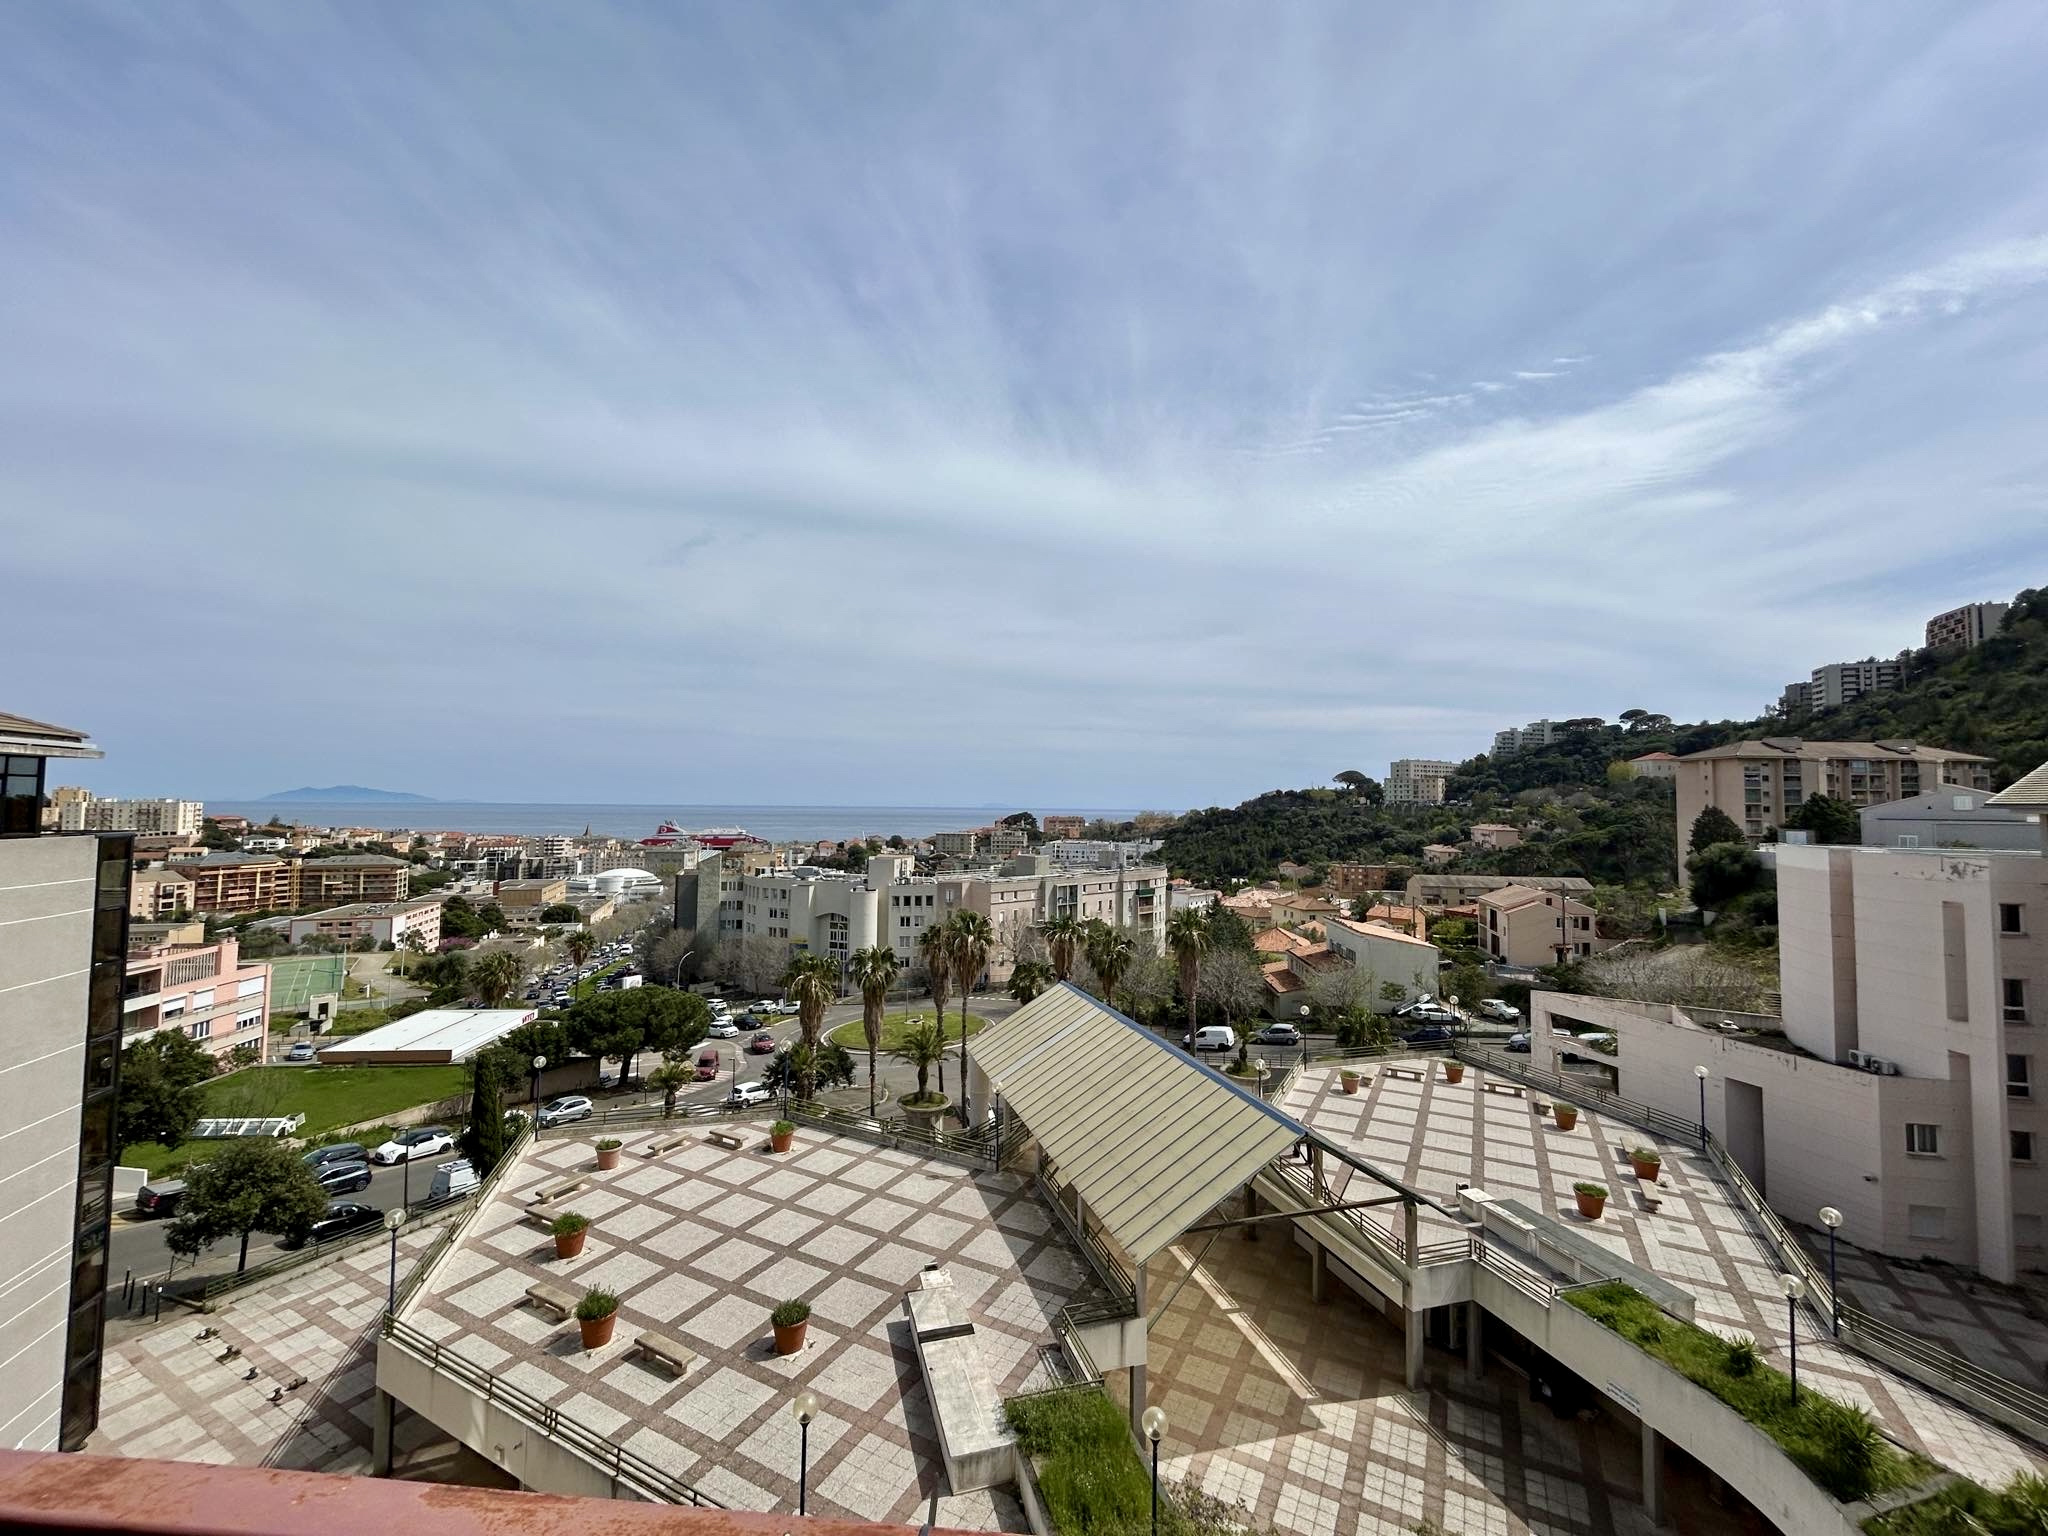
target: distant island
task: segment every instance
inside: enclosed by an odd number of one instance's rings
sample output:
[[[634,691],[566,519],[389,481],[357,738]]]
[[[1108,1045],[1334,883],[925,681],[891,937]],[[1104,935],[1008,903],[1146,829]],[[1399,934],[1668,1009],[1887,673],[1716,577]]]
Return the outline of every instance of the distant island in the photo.
[[[392,802],[432,803],[433,797],[409,792],[398,792],[353,785],[338,785],[325,787],[303,787],[262,797],[261,803],[284,802],[323,802],[346,803]]]

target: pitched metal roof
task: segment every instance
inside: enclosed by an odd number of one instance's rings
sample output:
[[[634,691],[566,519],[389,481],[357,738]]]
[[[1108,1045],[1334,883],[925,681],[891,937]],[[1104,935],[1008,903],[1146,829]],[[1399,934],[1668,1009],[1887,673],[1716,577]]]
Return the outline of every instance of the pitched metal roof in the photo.
[[[1140,1264],[1161,1250],[1270,1161],[1310,1134],[1305,1126],[1071,984],[1062,984],[969,1041],[969,1054],[1122,1249]]]
[[[2048,809],[2048,764],[2044,764],[2021,778],[2006,789],[1990,797],[1987,805],[2028,809]]]

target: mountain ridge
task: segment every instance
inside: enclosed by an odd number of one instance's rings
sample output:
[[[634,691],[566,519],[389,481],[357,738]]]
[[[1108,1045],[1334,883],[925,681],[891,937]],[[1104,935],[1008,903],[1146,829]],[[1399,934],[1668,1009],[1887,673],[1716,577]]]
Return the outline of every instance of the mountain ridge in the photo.
[[[261,797],[259,803],[294,802],[367,803],[379,802],[432,803],[433,797],[410,792],[384,790],[355,785],[338,785],[323,787],[302,787]]]

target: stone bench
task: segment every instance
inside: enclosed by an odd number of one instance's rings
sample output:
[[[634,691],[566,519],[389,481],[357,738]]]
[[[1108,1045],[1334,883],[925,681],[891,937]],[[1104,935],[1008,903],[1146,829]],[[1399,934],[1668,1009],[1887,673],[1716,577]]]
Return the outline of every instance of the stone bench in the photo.
[[[551,1311],[556,1314],[556,1322],[565,1321],[573,1314],[577,1304],[577,1296],[560,1287],[543,1282],[526,1288],[525,1299],[531,1304]]]
[[[681,1376],[698,1357],[695,1352],[674,1338],[650,1331],[644,1331],[637,1335],[633,1345],[633,1352],[651,1360],[658,1361],[667,1367],[674,1376]]]
[[[1523,1085],[1519,1083],[1491,1079],[1482,1084],[1484,1092],[1507,1095],[1518,1098],[1526,1098],[1526,1091]]]
[[[654,1141],[643,1149],[643,1156],[651,1159],[674,1149],[688,1141],[689,1137],[687,1133],[680,1133]]]
[[[929,1399],[950,1492],[956,1494],[995,1486],[1012,1480],[1016,1466],[1015,1441],[1005,1421],[1001,1397],[981,1352],[973,1325],[945,1272],[926,1269],[904,1299]]]
[[[583,1187],[585,1181],[581,1178],[575,1178],[539,1191],[528,1203],[528,1210],[541,1210]]]
[[[724,1130],[712,1130],[707,1133],[706,1141],[731,1151],[742,1151],[745,1147],[745,1139],[735,1132]]]
[[[1425,1069],[1416,1067],[1390,1066],[1384,1069],[1385,1074],[1390,1077],[1413,1081],[1419,1083],[1424,1081],[1426,1074]]]

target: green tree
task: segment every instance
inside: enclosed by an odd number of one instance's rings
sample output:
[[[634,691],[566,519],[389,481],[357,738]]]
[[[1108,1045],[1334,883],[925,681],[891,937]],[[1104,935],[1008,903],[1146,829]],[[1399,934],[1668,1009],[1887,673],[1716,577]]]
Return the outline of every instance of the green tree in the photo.
[[[948,925],[952,930],[950,952],[957,984],[960,990],[961,1012],[959,1046],[959,1077],[963,1116],[966,1112],[968,1075],[967,1044],[969,1029],[969,1003],[973,989],[986,967],[994,942],[994,934],[988,919],[978,912],[962,908],[950,918]]]
[[[645,1086],[662,1094],[664,1119],[673,1116],[679,1092],[695,1081],[693,1068],[680,1061],[665,1061],[648,1074],[645,1080]]]
[[[816,1085],[815,1074],[821,1042],[821,1026],[824,1013],[838,998],[838,966],[828,955],[804,953],[792,962],[782,978],[785,995],[797,1004],[801,1039],[807,1050],[807,1058],[799,1067],[799,1097],[806,1100],[814,1096]]]
[[[490,925],[483,921],[470,901],[465,896],[455,895],[443,903],[441,928],[444,937],[458,937],[476,940],[483,938],[490,930]]]
[[[1204,914],[1192,906],[1173,912],[1167,923],[1166,937],[1167,947],[1174,956],[1178,968],[1180,989],[1187,1012],[1187,1028],[1190,1050],[1197,1025],[1200,969],[1203,957],[1211,945],[1211,927]]]
[[[573,1050],[569,1032],[559,1020],[552,1018],[541,1018],[518,1026],[500,1039],[496,1045],[515,1060],[517,1073],[522,1076],[531,1072],[531,1062],[537,1056],[543,1057],[552,1065],[559,1065],[567,1061]]]
[[[1704,910],[1719,910],[1758,889],[1763,881],[1763,868],[1758,856],[1743,844],[1722,842],[1704,847],[1690,857],[1687,865],[1691,878],[1691,894],[1695,905]]]
[[[1231,909],[1217,905],[1209,908],[1203,916],[1209,935],[1208,948],[1213,951],[1232,951],[1251,955],[1256,952],[1255,937],[1246,921]]]
[[[1716,806],[1707,806],[1695,819],[1690,830],[1688,849],[1695,854],[1709,846],[1726,843],[1740,844],[1744,842],[1742,831],[1732,818]]]
[[[1130,968],[1136,953],[1136,945],[1130,936],[1102,923],[1090,925],[1086,948],[1088,961],[1102,987],[1104,1000],[1113,1008],[1117,1006],[1116,993],[1119,983]]]
[[[1787,828],[1807,831],[1812,842],[1834,845],[1855,845],[1861,842],[1861,825],[1859,813],[1849,802],[1827,794],[1817,794],[1807,799],[1784,818],[1782,825]]]
[[[538,915],[538,921],[545,925],[557,925],[579,923],[582,915],[579,909],[566,902],[548,904]]]
[[[922,1107],[944,1102],[944,1094],[934,1095],[928,1090],[928,1076],[930,1068],[943,1062],[948,1046],[941,1024],[928,1020],[921,1020],[908,1028],[904,1033],[898,1053],[915,1068],[917,1083],[915,1093],[908,1102]]]
[[[563,941],[564,951],[573,965],[581,967],[595,948],[597,943],[595,935],[588,928],[579,928],[568,934]]]
[[[485,954],[469,966],[467,980],[472,993],[485,1009],[501,1007],[516,994],[524,978],[524,966],[519,957],[508,951],[498,950]]]
[[[223,1236],[239,1237],[238,1275],[246,1266],[250,1234],[260,1231],[300,1240],[325,1210],[328,1198],[297,1150],[282,1141],[265,1138],[239,1138],[226,1143],[206,1161],[192,1165],[185,1174],[186,1189],[175,1216],[165,1228],[165,1241],[171,1251],[189,1259]]]
[[[900,965],[892,947],[884,943],[854,951],[849,960],[849,977],[861,993],[863,1034],[866,1043],[871,1117],[876,1111],[876,1059],[889,988],[894,984]]]
[[[132,1144],[151,1141],[174,1148],[189,1137],[204,1107],[203,1084],[214,1074],[213,1058],[180,1030],[169,1030],[141,1039],[122,1050],[115,1153]]]
[[[461,1150],[480,1179],[487,1176],[503,1157],[509,1141],[503,1095],[506,1082],[505,1069],[515,1061],[508,1052],[492,1049],[479,1052],[472,1058],[472,1093],[469,1120],[460,1137]]]
[[[1055,916],[1039,927],[1039,932],[1047,944],[1051,966],[1058,981],[1065,982],[1071,979],[1075,961],[1084,937],[1084,927],[1072,913],[1063,913]]]
[[[938,923],[927,927],[918,937],[918,947],[936,1017],[943,1031],[952,978],[951,931],[945,923]],[[943,1062],[940,1062],[940,1076],[943,1091]]]
[[[1018,962],[1013,968],[1007,989],[1010,996],[1020,1004],[1028,1004],[1052,985],[1055,978],[1050,966],[1044,962],[1027,960]]]
[[[632,1079],[639,1052],[650,1050],[665,1054],[685,1052],[700,1042],[710,1027],[709,1006],[701,997],[664,988],[644,987],[599,993],[575,1003],[562,1017],[571,1046],[584,1054],[599,1057],[618,1057],[622,1064],[622,1081]]]

